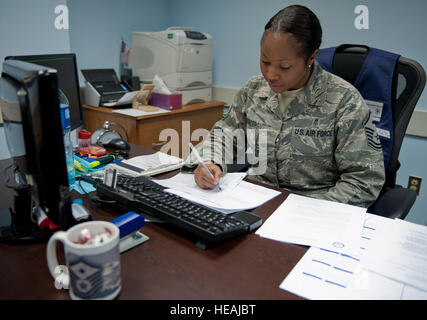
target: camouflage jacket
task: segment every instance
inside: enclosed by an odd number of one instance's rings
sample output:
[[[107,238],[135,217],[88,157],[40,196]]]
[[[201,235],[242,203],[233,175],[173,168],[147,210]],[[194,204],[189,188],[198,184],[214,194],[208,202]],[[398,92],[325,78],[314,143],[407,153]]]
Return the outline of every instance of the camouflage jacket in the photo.
[[[215,124],[201,149],[203,158],[220,164],[224,172],[235,156],[243,146],[253,151],[250,161],[254,169],[250,178],[312,197],[367,207],[376,199],[383,185],[385,176],[381,146],[375,127],[370,118],[370,112],[360,94],[351,84],[332,74],[325,71],[315,61],[309,81],[303,89],[291,102],[285,113],[281,113],[277,95],[270,88],[263,76],[252,77],[236,95],[232,106],[224,118]],[[237,132],[244,134],[244,141],[238,136]],[[232,148],[225,143],[233,141]]]

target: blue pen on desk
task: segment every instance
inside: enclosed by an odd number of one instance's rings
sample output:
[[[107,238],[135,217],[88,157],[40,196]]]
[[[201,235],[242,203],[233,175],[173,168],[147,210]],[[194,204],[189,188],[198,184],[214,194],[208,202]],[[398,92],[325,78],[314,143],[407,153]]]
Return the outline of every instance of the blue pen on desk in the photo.
[[[192,144],[190,141],[189,145],[197,159],[197,160],[207,171],[213,179],[215,179],[212,173],[208,168],[200,156],[200,155],[197,150]],[[221,190],[221,188],[218,182],[217,187],[217,188],[220,192]]]

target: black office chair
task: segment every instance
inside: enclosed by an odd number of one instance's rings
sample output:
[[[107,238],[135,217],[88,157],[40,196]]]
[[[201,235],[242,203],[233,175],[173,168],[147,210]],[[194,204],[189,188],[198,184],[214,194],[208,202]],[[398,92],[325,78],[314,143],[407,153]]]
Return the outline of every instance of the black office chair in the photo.
[[[392,112],[394,135],[394,140],[390,159],[386,171],[386,180],[383,188],[377,200],[368,208],[367,212],[387,217],[404,219],[407,215],[416,200],[416,194],[414,191],[396,184],[396,177],[400,164],[398,160],[399,155],[404,136],[415,106],[425,86],[426,80],[426,73],[422,66],[416,61],[400,56],[397,61],[393,79],[392,94]],[[353,84],[355,81],[369,51],[369,47],[362,45],[345,44],[338,47],[335,54],[332,65],[332,72]],[[403,90],[400,88],[404,86]]]

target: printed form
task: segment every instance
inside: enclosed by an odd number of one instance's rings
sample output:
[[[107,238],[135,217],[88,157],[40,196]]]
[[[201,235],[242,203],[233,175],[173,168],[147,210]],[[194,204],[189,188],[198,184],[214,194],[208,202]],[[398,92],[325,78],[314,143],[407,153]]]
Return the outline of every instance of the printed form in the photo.
[[[378,273],[365,269],[363,265],[364,258],[369,255],[377,256],[378,252],[374,247],[376,240],[389,231],[391,226],[396,221],[367,213],[361,238],[360,255],[354,256],[340,253],[335,251],[312,247],[305,254],[280,285],[280,288],[308,299],[341,300],[351,299],[404,300],[427,299],[427,291]]]
[[[372,241],[370,249],[366,254],[362,262],[363,267],[372,271],[408,284],[423,290],[427,290],[427,227],[398,219],[396,219],[377,232],[379,233]]]
[[[121,161],[121,162],[109,164],[107,167],[108,168],[116,169],[120,173],[136,177],[137,176],[149,176],[161,173],[175,170],[181,168],[184,164],[184,160],[178,157],[173,156],[166,154],[162,152],[158,152],[148,155],[137,156],[132,158]]]
[[[185,173],[180,173],[169,179],[155,180],[155,182],[165,187],[169,188],[167,191],[182,197],[190,201],[198,203],[227,214],[239,211],[252,209],[259,206],[280,194],[280,192],[272,189],[267,188],[251,183],[243,181],[247,173],[227,173],[221,179],[221,191],[217,191],[216,189],[206,190],[199,188],[195,183],[193,174]]]
[[[349,254],[356,254],[359,252],[360,238],[367,209],[325,200],[320,200],[294,194],[290,194],[287,198],[265,222],[256,232],[259,236],[275,240],[309,246],[313,246]]]

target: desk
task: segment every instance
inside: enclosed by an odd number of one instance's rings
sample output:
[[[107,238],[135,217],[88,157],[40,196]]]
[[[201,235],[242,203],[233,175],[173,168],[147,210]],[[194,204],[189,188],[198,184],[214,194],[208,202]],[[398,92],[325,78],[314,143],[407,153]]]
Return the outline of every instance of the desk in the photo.
[[[236,238],[206,251],[197,248],[194,242],[171,231],[159,224],[147,223],[140,231],[150,237],[148,241],[122,254],[121,259],[122,290],[117,299],[206,299],[210,300],[225,299],[241,300],[248,299],[262,300],[267,299],[299,299],[299,297],[280,289],[279,285],[307,250],[307,247],[282,243],[259,237],[253,233]],[[46,259],[46,243],[16,246],[0,244],[0,299],[69,299],[68,291],[55,289],[53,280],[48,270]],[[252,211],[266,220],[288,195],[284,190],[282,194]],[[89,209],[96,220],[111,220],[121,213],[109,208],[94,208],[84,195],[84,205]],[[146,154],[153,151],[137,146],[132,146],[131,155]],[[9,161],[0,161],[0,173],[3,168]],[[7,204],[2,200],[0,209],[4,209]],[[173,175],[169,173],[161,176]],[[1,199],[5,198],[2,192]]]
[[[85,122],[85,128],[89,131],[94,132],[102,127],[105,120],[116,122],[123,126],[126,129],[130,142],[148,148],[158,150],[170,141],[170,146],[177,151],[171,154],[177,156],[184,158],[188,157],[189,151],[188,143],[191,139],[195,145],[202,140],[200,134],[206,134],[212,127],[214,123],[222,118],[225,102],[215,101],[201,103],[188,105],[184,105],[181,109],[177,109],[167,113],[134,117],[113,112],[114,109],[102,107],[94,107],[86,105],[82,106],[84,112]],[[159,141],[160,132],[165,129],[173,129],[177,134],[175,138],[169,137],[167,141]],[[195,131],[198,129],[205,129],[201,130]],[[193,134],[197,136],[192,137]]]

